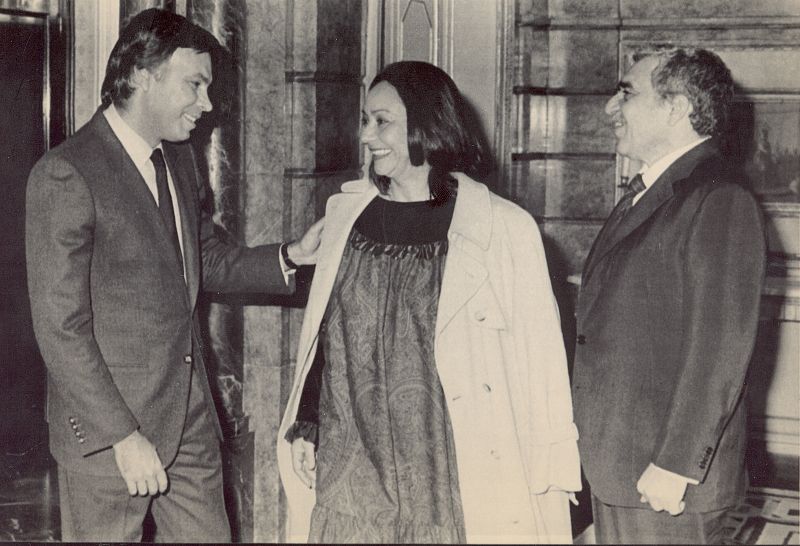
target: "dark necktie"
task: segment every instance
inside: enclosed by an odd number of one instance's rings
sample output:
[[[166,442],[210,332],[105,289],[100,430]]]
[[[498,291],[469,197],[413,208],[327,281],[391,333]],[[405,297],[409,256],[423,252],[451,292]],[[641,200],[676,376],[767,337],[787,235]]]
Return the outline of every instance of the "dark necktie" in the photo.
[[[645,190],[646,187],[643,181],[641,174],[637,174],[628,182],[626,192],[620,201],[623,209],[623,215],[632,207],[634,198],[640,193]]]
[[[157,148],[153,150],[150,158],[155,169],[158,198],[158,206],[160,214],[168,233],[171,242],[178,258],[182,263],[182,257],[176,227],[172,199],[168,184],[166,165],[161,150]]]
[[[613,233],[631,207],[634,199],[636,195],[643,191],[646,187],[640,174],[636,174],[628,183],[626,192],[615,207],[606,223],[604,230],[607,234]]]

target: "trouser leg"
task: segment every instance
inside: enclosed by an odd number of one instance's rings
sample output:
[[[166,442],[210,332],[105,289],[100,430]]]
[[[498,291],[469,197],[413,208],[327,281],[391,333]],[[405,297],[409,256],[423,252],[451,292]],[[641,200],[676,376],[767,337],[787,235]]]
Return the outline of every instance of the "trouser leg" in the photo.
[[[93,476],[72,472],[59,464],[58,471],[62,542],[136,542],[142,539],[142,524],[151,501],[150,497],[131,496],[128,492],[125,482],[121,476],[105,477]]]
[[[156,526],[156,542],[206,542],[225,543],[231,540],[230,527],[224,504],[221,455],[218,437],[215,433],[203,392],[195,374],[193,374],[185,427],[176,458],[167,469],[170,484],[167,492],[154,499],[152,511]]]

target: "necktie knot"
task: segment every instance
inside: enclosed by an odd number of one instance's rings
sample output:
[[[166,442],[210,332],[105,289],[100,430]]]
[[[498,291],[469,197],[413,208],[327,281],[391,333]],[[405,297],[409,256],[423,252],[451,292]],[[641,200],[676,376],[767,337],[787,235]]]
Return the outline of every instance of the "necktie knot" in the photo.
[[[637,174],[632,178],[630,179],[627,185],[627,193],[631,193],[635,196],[646,189],[646,187],[643,181],[641,174]]]
[[[150,159],[156,169],[157,177],[161,169],[164,169],[164,173],[166,174],[166,166],[164,161],[163,154],[160,148],[155,148],[151,154]]]

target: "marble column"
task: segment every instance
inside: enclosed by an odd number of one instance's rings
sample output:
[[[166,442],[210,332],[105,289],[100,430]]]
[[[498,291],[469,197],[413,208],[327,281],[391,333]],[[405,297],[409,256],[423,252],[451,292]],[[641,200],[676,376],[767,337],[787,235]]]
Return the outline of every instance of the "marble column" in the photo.
[[[146,9],[155,7],[175,12],[175,0],[120,0],[120,21],[121,25],[124,25],[128,19],[134,16],[138,13]]]
[[[341,182],[358,176],[359,154],[357,134],[360,116],[361,71],[362,1],[323,0],[317,1],[270,0],[247,3],[247,43],[245,109],[244,123],[246,164],[242,226],[245,240],[249,245],[296,238],[323,212],[326,197],[337,190]],[[272,301],[272,306],[247,306],[244,310],[244,373],[243,406],[254,435],[252,538],[256,541],[284,540],[285,501],[278,476],[275,449],[276,433],[294,373],[296,344],[302,318],[302,296]]]
[[[204,163],[201,168],[207,175],[214,199],[214,220],[234,242],[244,243],[240,227],[244,205],[242,201],[244,146],[242,125],[243,109],[242,91],[245,86],[244,55],[242,46],[245,42],[245,2],[241,0],[187,0],[176,7],[185,11],[185,17],[215,35],[223,49],[213,54],[213,82],[208,92],[215,110],[203,117],[201,124],[193,133],[192,141]],[[236,298],[207,294],[201,300],[205,343],[207,347],[209,376],[216,378],[215,391],[218,413],[225,436],[223,454],[226,501],[229,513],[239,515],[231,519],[233,540],[252,541],[251,523],[241,516],[249,513],[252,502],[252,457],[253,436],[248,429],[248,419],[242,407],[243,361],[242,357],[243,335],[243,302]]]

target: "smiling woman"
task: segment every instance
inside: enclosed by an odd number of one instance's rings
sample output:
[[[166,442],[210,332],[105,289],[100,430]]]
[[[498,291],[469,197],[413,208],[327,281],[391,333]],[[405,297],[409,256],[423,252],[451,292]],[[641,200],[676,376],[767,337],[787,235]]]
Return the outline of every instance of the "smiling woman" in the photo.
[[[323,242],[300,337],[295,382],[279,434],[278,457],[290,511],[289,539],[326,543],[348,542],[427,543],[571,541],[567,494],[580,488],[580,475],[564,349],[539,231],[530,215],[473,179],[485,171],[487,156],[461,95],[450,77],[432,64],[402,61],[388,66],[373,80],[362,115],[362,141],[373,155],[368,179],[350,182],[328,201]]]

